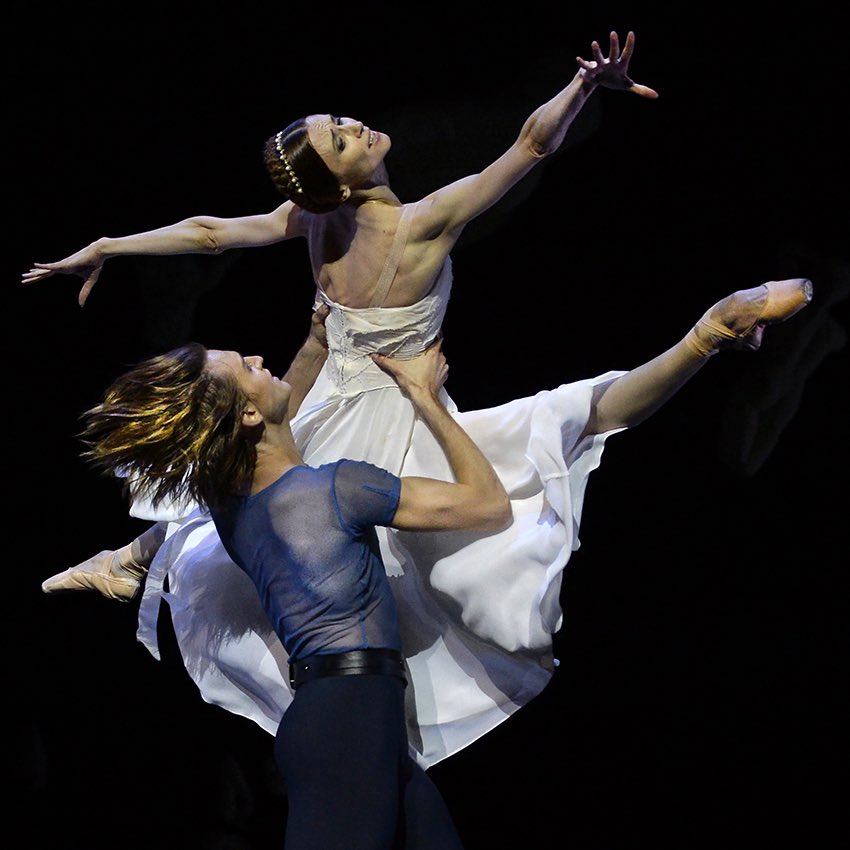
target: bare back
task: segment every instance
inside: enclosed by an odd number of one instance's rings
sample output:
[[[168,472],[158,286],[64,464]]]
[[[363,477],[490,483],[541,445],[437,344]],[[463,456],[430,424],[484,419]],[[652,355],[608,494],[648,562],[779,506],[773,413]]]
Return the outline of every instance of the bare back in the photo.
[[[370,201],[357,206],[345,205],[335,212],[322,215],[308,215],[307,236],[313,274],[318,285],[331,300],[350,308],[364,308],[372,306],[401,307],[416,304],[430,291],[455,241],[439,231],[433,239],[426,216],[427,202],[398,205],[377,201]],[[393,249],[399,250],[399,256],[389,264],[394,273],[385,295],[379,291]]]

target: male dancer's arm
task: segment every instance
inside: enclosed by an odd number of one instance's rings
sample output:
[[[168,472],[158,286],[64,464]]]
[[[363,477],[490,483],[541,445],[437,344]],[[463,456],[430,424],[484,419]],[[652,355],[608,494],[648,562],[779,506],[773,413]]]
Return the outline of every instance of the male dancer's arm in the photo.
[[[374,361],[394,377],[402,393],[412,401],[417,413],[430,429],[446,456],[454,476],[454,482],[414,476],[401,477],[401,496],[391,527],[408,530],[470,530],[495,531],[503,528],[510,522],[512,515],[510,499],[490,462],[459,424],[449,413],[439,397],[439,390],[446,378],[448,368],[439,340],[416,359],[400,361],[380,355],[373,355]]]
[[[316,380],[327,358],[328,351],[325,327],[325,321],[329,313],[329,307],[321,303],[312,315],[310,332],[283,377],[284,381],[291,386],[289,409],[290,420],[294,417]]]

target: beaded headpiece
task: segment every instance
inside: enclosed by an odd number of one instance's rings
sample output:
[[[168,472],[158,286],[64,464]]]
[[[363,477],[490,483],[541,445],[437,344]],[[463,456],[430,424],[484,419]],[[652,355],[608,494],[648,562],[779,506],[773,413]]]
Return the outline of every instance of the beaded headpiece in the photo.
[[[303,190],[299,181],[287,157],[282,144],[283,131],[280,131],[275,137],[275,144],[278,155],[291,182],[298,193],[303,194]]]

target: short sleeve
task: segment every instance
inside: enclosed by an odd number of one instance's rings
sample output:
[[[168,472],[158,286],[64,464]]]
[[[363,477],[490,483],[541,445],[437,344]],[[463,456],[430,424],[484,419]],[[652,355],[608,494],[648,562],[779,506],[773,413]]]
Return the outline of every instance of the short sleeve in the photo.
[[[394,517],[399,503],[401,483],[400,478],[386,470],[367,462],[344,460],[338,463],[334,480],[334,496],[337,510],[341,523],[354,533],[359,533],[371,526],[388,526]]]

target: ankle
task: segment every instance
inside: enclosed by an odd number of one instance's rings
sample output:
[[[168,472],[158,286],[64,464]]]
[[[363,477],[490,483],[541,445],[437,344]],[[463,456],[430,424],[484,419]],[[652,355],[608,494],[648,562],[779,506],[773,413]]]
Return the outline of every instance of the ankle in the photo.
[[[685,338],[685,342],[692,351],[699,356],[705,358],[715,355],[722,349],[731,345],[737,340],[737,335],[712,317],[713,311],[708,311],[688,333]]]
[[[134,559],[130,545],[127,545],[114,552],[111,565],[110,572],[117,577],[128,577],[140,581],[146,576],[148,571],[147,567],[140,564]]]

